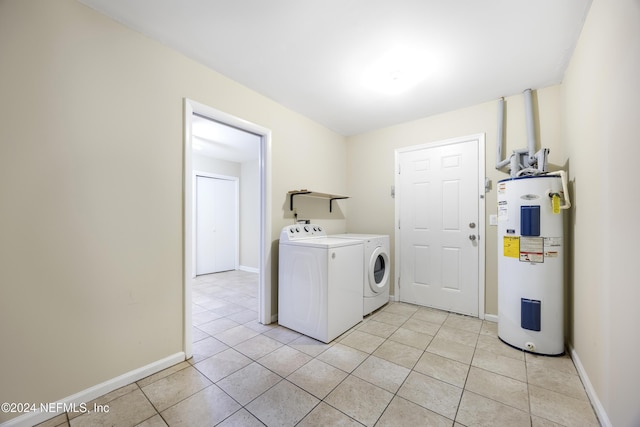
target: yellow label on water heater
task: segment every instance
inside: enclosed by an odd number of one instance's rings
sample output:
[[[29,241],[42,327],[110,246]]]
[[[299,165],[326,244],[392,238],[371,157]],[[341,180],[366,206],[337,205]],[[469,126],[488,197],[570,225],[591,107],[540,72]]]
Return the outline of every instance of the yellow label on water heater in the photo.
[[[506,257],[519,258],[520,254],[520,247],[519,240],[520,240],[519,236],[504,236],[503,240],[504,256]]]
[[[552,197],[552,212],[555,214],[559,214],[560,212],[560,196],[557,194],[553,194]]]

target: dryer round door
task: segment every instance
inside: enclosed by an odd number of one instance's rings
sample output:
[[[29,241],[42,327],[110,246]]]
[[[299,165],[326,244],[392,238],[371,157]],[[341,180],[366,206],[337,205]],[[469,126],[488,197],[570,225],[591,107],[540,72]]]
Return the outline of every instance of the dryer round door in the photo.
[[[390,269],[389,258],[387,253],[379,245],[373,252],[370,259],[369,270],[369,285],[371,290],[376,294],[382,292],[388,288]]]

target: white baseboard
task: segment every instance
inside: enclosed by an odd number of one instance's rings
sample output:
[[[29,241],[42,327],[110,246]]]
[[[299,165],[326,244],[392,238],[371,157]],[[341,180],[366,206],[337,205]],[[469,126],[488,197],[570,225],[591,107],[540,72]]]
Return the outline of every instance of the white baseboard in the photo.
[[[489,314],[485,313],[484,318],[484,320],[490,321],[496,323],[498,323],[498,316],[493,314]]]
[[[241,265],[241,266],[238,267],[239,270],[247,272],[256,273],[260,273],[260,272],[259,268],[250,267]]]
[[[569,344],[568,345],[570,355],[578,372],[578,374],[581,380],[598,419],[601,425],[605,427],[611,427],[612,424],[594,389],[575,349]]]
[[[61,407],[65,405],[70,406],[74,404],[78,405],[86,403],[112,391],[137,381],[148,376],[181,362],[185,360],[185,353],[179,352],[167,357],[142,367],[128,372],[119,376],[96,385],[60,400],[55,404],[60,404]],[[27,413],[2,423],[0,427],[29,427],[60,415],[58,413],[44,412],[39,411],[37,412]]]

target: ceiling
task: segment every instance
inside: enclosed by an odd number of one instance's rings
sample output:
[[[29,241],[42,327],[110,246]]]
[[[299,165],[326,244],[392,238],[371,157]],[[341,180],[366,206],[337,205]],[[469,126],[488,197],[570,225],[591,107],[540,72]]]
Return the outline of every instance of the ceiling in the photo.
[[[353,135],[519,93],[528,88],[535,89],[561,83],[592,0],[268,0],[79,0],[85,4],[130,27],[179,51],[218,72],[343,135]]]
[[[193,153],[199,155],[239,163],[255,160],[259,159],[261,136],[229,126],[195,114],[192,117],[192,141]]]

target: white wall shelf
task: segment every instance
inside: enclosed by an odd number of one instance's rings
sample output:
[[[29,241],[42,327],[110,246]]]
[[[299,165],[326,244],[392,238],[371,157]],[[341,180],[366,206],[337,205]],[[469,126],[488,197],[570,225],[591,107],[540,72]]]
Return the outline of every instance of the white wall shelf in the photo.
[[[330,203],[329,204],[329,211],[332,212],[332,202],[335,200],[345,199],[349,198],[349,196],[333,194],[325,193],[318,192],[305,189],[300,190],[292,190],[288,192],[290,199],[290,210],[293,211],[294,209],[293,204],[294,196],[302,196],[319,198],[328,199]]]

